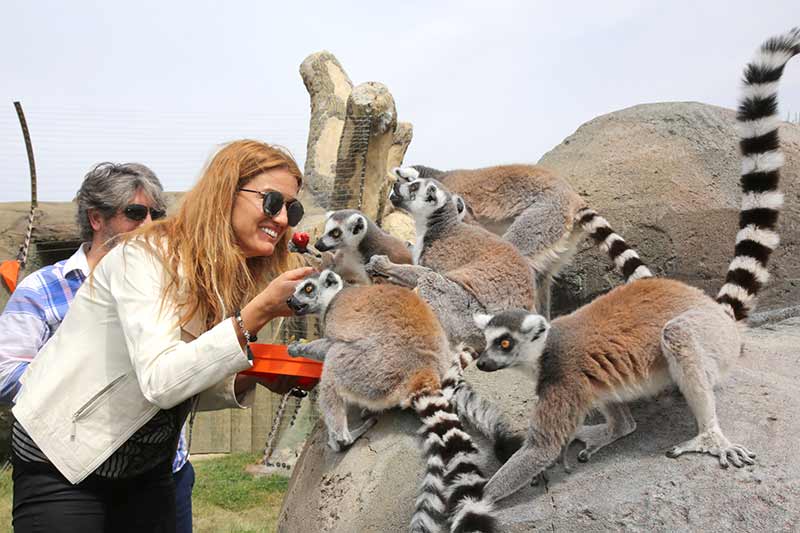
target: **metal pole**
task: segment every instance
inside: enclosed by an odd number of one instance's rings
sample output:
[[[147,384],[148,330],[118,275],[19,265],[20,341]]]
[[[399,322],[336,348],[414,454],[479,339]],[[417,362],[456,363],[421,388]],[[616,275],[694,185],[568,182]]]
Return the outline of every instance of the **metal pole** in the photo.
[[[14,105],[19,119],[26,147],[31,181],[31,203],[33,208],[38,207],[37,194],[37,178],[32,144],[27,124],[22,107],[20,102],[16,101],[15,100]]]
[[[37,195],[37,181],[33,149],[27,124],[22,107],[20,102],[15,101],[14,104],[21,127],[25,143],[29,165],[31,189],[31,206],[26,234],[25,238],[18,255],[18,259],[20,263],[20,270],[24,269],[27,259],[38,204]]]

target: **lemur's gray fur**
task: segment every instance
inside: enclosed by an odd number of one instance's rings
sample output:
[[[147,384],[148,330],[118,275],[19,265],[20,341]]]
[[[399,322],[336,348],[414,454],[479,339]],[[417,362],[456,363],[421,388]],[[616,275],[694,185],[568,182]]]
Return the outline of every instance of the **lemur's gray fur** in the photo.
[[[416,238],[413,253],[414,265],[395,265],[384,256],[374,256],[367,265],[369,275],[385,277],[393,283],[416,288],[421,296],[433,307],[453,345],[464,345],[476,351],[482,349],[484,340],[480,330],[470,321],[473,313],[515,307],[534,309],[535,287],[534,272],[526,259],[508,242],[477,225],[464,224],[452,195],[436,180],[424,179],[406,180],[401,175],[394,185],[390,197],[394,206],[406,210],[415,220]]]
[[[489,372],[513,366],[529,374],[536,383],[538,401],[533,410],[530,431],[523,447],[494,475],[485,489],[493,503],[517,491],[554,460],[564,445],[575,439],[586,444],[578,458],[585,461],[602,448],[635,430],[636,425],[625,402],[652,395],[674,384],[681,390],[696,420],[699,435],[672,448],[666,455],[673,458],[691,452],[715,455],[722,467],[752,465],[756,456],[744,446],[730,443],[719,427],[713,390],[742,353],[741,330],[760,290],[768,280],[767,261],[779,241],[776,225],[783,198],[778,189],[779,171],[783,163],[778,140],[777,85],[787,61],[800,52],[800,28],[766,41],[745,71],[745,84],[737,115],[743,159],[741,183],[743,195],[735,252],[722,288],[715,301],[700,290],[675,280],[647,278],[617,288],[570,314],[548,322],[544,317],[518,309],[491,315],[476,315],[475,321],[484,331],[487,348],[478,359],[478,368]],[[605,424],[582,426],[585,415],[595,407],[605,415]]]
[[[483,487],[486,481],[478,465],[479,454],[469,435],[463,430],[451,398],[461,379],[462,355],[452,351],[445,333],[432,310],[419,296],[409,289],[388,284],[344,288],[341,278],[327,269],[300,282],[288,304],[298,315],[321,314],[324,331],[323,338],[304,344],[289,344],[289,355],[310,357],[325,361],[319,389],[319,406],[329,433],[329,446],[338,451],[350,445],[376,422],[371,417],[352,431],[347,426],[347,406],[357,406],[376,412],[395,407],[413,408],[421,418],[426,471],[410,529],[415,532],[440,532],[449,519],[452,532],[496,531],[492,508],[482,499]]]
[[[437,179],[452,193],[461,195],[466,202],[461,215],[466,222],[481,225],[510,242],[529,260],[536,273],[537,285],[537,311],[549,318],[550,295],[553,279],[574,255],[581,240],[588,234],[599,247],[608,254],[627,282],[652,275],[639,259],[635,251],[628,246],[622,237],[612,231],[607,221],[590,209],[568,182],[545,168],[535,165],[518,164],[467,170],[442,171],[420,165],[394,169],[394,175],[409,179]]]

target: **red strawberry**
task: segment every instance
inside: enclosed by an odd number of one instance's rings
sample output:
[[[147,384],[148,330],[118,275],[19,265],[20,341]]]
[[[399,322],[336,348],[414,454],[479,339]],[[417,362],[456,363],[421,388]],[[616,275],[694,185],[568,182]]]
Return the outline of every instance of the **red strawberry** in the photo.
[[[305,250],[310,240],[310,235],[306,232],[295,232],[292,236],[292,242],[297,248],[301,250]]]

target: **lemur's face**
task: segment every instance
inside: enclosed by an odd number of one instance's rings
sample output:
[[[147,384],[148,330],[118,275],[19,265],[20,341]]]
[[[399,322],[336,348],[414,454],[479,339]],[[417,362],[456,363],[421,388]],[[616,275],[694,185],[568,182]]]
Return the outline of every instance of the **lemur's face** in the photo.
[[[393,172],[397,178],[390,193],[389,199],[395,207],[405,210],[415,217],[426,217],[434,212],[452,200],[452,196],[437,180],[420,178],[418,173],[414,168],[406,167],[404,168],[395,168]]]
[[[312,314],[323,313],[334,297],[344,286],[343,282],[340,276],[331,270],[324,270],[321,272],[310,276],[299,283],[296,287],[293,296],[287,300],[287,304],[297,316],[302,316]]]
[[[356,249],[366,234],[367,226],[367,221],[364,215],[354,210],[342,210],[328,213],[323,236],[315,243],[315,247],[320,251],[336,250],[341,248],[350,249]]]
[[[524,366],[534,368],[544,349],[549,325],[544,317],[521,310],[503,311],[497,315],[475,314],[474,319],[477,326],[483,331],[487,346],[477,359],[477,366],[480,370],[490,372],[505,368]]]

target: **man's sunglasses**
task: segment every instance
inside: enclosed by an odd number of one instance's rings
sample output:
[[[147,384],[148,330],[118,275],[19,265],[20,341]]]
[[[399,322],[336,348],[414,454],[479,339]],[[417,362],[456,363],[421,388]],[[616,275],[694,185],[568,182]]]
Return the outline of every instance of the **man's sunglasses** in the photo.
[[[264,214],[273,217],[279,215],[284,205],[284,198],[281,192],[275,191],[268,191],[264,192],[240,187],[239,191],[256,193],[262,196],[263,200],[262,207]],[[295,199],[285,203],[287,214],[288,225],[294,227],[300,222],[304,214],[304,208],[299,200]]]
[[[129,204],[122,211],[125,216],[130,220],[139,222],[144,220],[149,212],[152,220],[157,220],[166,217],[166,211],[140,204]]]

